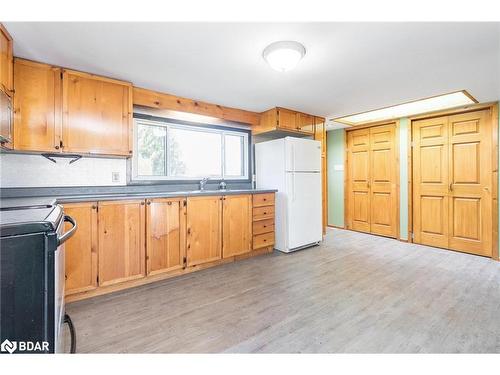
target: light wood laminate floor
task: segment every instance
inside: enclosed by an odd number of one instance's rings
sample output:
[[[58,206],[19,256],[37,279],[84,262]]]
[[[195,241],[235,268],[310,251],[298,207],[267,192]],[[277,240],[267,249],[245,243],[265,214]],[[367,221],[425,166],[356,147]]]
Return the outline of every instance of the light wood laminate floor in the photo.
[[[289,254],[275,253],[228,264],[137,288],[70,304],[66,307],[77,329],[78,352],[203,352],[284,352],[288,353],[311,352],[358,352],[367,353],[390,352],[500,352],[500,263],[487,258],[405,243],[390,239],[343,230],[329,229],[324,243],[320,246]]]

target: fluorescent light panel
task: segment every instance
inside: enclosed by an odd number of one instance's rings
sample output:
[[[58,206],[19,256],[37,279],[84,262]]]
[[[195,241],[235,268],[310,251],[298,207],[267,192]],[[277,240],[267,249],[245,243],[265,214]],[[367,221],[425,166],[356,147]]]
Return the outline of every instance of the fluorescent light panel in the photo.
[[[398,105],[339,118],[332,120],[334,121],[350,125],[355,125],[405,117],[420,114],[473,104],[478,102],[464,90],[456,92],[419,100]]]

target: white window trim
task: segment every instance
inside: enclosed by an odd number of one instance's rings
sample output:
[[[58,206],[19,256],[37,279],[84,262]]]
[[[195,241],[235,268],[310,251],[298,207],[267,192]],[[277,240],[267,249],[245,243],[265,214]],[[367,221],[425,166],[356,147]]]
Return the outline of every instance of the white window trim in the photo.
[[[207,127],[185,125],[166,121],[157,121],[148,119],[134,118],[133,131],[132,173],[131,176],[132,181],[198,181],[205,177],[215,180],[238,181],[245,181],[249,180],[249,160],[250,156],[249,145],[249,135],[247,132],[218,129]],[[163,127],[167,128],[167,133],[169,128],[184,129],[192,131],[208,132],[220,134],[222,139],[221,146],[221,162],[222,176],[216,175],[208,175],[192,177],[178,176],[144,176],[138,174],[138,153],[136,152],[138,148],[137,124]],[[243,176],[225,176],[226,165],[225,160],[225,135],[235,135],[243,138],[243,148],[242,152],[243,168]],[[166,144],[166,173],[168,173],[168,136],[167,134]]]

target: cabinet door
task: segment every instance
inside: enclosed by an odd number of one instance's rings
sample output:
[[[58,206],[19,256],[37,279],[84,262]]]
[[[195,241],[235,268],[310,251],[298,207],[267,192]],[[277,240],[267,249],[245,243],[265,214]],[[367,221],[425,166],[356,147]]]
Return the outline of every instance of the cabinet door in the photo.
[[[14,120],[14,149],[19,150],[56,152],[60,151],[60,134],[61,126],[60,69],[46,65],[16,58],[14,67],[15,73]]]
[[[65,244],[65,287],[66,295],[82,292],[97,288],[97,202],[86,202],[84,203],[79,203],[64,205],[64,212],[75,219],[78,228],[74,236],[69,239]],[[64,229],[69,230],[69,228]]]
[[[128,83],[68,70],[63,71],[63,151],[69,152],[127,156],[131,155],[130,139],[132,116],[132,86]]]
[[[144,277],[145,273],[145,201],[115,201],[99,202],[98,219],[99,223],[98,230],[99,234],[98,238],[99,244],[99,286],[109,285],[125,281]]]
[[[222,245],[222,197],[206,196],[208,197],[187,197],[187,265],[192,266],[221,259]]]
[[[10,96],[12,96],[13,86],[13,43],[12,39],[10,35],[1,23],[0,25],[0,88]]]
[[[290,130],[297,130],[297,119],[296,112],[281,108],[278,108],[278,127]]]
[[[223,197],[223,257],[225,258],[246,253],[251,251],[252,227],[252,195],[231,195]]]
[[[186,236],[185,198],[174,198],[172,199],[153,199],[147,201],[146,216],[146,236],[147,270],[148,275],[179,269],[184,267]]]
[[[297,113],[297,130],[308,133],[313,134],[314,134],[314,116],[302,113]]]

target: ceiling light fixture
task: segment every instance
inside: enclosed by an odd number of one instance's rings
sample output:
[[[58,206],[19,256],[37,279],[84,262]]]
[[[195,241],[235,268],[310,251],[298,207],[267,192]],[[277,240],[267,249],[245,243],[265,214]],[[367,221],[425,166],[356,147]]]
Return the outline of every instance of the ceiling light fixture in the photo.
[[[270,66],[277,71],[284,72],[293,69],[304,56],[306,52],[305,47],[301,44],[295,41],[279,41],[271,44],[266,47],[263,52],[263,57]]]
[[[450,93],[414,101],[380,109],[365,112],[344,117],[331,119],[333,121],[353,126],[365,123],[375,122],[385,120],[394,119],[431,112],[478,103],[478,101],[465,90]]]

